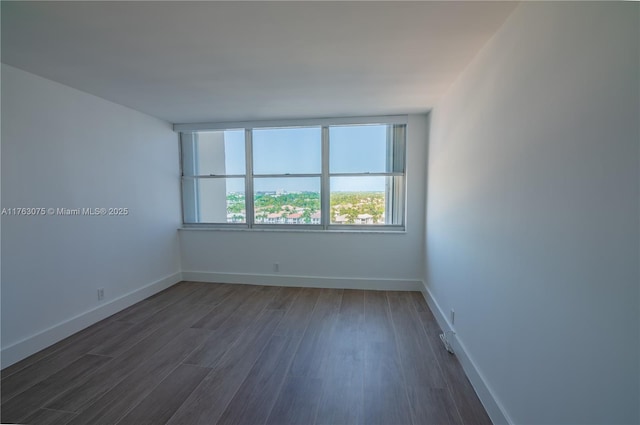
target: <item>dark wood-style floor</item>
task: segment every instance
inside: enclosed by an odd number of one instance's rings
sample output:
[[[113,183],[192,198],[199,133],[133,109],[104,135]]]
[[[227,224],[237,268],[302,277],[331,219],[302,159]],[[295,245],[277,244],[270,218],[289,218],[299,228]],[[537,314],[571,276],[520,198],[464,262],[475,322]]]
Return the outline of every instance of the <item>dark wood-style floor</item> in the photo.
[[[68,424],[303,424],[490,424],[490,420],[455,357],[446,352],[438,338],[439,329],[422,296],[416,292],[394,292],[231,285],[182,282],[1,371],[1,423]]]

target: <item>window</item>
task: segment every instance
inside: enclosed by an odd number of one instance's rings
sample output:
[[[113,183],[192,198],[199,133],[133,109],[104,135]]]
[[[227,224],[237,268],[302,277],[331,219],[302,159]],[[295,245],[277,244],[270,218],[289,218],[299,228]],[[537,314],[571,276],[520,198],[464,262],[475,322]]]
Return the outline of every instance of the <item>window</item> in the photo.
[[[225,130],[223,131],[209,131],[193,133],[182,133],[181,138],[182,169],[183,219],[185,223],[246,223],[245,187],[246,175],[245,130]]]
[[[213,124],[209,129],[192,128],[188,125],[177,125],[176,130],[180,131],[182,166],[183,222],[187,225],[212,225],[252,228],[358,229],[367,228],[404,230],[405,192],[405,121],[393,116],[387,121],[374,119],[360,119],[353,122],[342,120],[325,120],[285,123],[254,123],[225,126]]]

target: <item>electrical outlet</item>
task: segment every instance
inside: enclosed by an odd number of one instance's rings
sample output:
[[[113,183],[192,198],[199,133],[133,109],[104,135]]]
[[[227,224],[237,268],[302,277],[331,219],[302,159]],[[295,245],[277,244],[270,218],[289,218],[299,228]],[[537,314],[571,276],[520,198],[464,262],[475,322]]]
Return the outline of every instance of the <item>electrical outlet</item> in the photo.
[[[104,298],[104,288],[98,288],[97,292],[98,300],[103,300]]]
[[[455,323],[455,311],[456,310],[452,309],[450,311],[450,319],[451,325],[454,325]]]
[[[273,267],[274,272],[279,272],[279,263],[275,263],[274,262]]]

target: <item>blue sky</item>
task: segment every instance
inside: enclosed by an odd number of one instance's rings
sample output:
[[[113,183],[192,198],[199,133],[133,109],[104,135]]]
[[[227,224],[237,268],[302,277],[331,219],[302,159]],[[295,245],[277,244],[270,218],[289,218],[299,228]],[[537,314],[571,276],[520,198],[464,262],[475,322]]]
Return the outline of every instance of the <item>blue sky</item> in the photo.
[[[263,129],[254,130],[253,144],[254,152],[254,174],[313,174],[321,172],[321,130],[318,126],[311,128]],[[359,172],[384,172],[386,167],[386,141],[387,127],[383,125],[366,125],[368,126],[330,127],[330,171],[336,173]],[[290,192],[303,191],[320,191],[320,178],[255,178],[254,183],[255,191],[285,190]],[[243,174],[245,165],[244,131],[240,130],[225,131],[225,165],[227,174]],[[384,191],[385,177],[333,177],[330,183],[332,191]],[[228,181],[227,190],[240,192],[244,190],[242,180]]]

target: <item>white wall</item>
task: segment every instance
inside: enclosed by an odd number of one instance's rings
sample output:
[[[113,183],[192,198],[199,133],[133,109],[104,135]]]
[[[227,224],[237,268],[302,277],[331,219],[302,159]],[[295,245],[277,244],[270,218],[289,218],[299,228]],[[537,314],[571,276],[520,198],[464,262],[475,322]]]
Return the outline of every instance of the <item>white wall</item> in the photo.
[[[189,279],[268,284],[273,283],[299,285],[402,288],[416,287],[422,279],[422,261],[424,249],[425,160],[428,131],[428,115],[414,115],[409,117],[407,132],[407,232],[402,234],[362,233],[341,233],[286,231],[222,231],[185,230],[180,233],[183,272],[185,279]],[[279,263],[280,269],[277,274],[274,270],[273,263]]]
[[[129,215],[123,217],[55,216],[22,217],[2,215],[2,364],[6,366],[178,280],[180,268],[177,229],[180,224],[178,138],[169,124],[132,110],[2,64],[2,207],[69,207],[129,207]],[[97,301],[97,290],[101,286],[105,291],[104,301]]]
[[[639,117],[639,4],[634,3],[522,3],[433,111],[429,153],[426,275],[428,289],[446,317],[454,307],[459,350],[464,349],[509,419],[518,424],[639,423],[639,360],[639,239]]]

